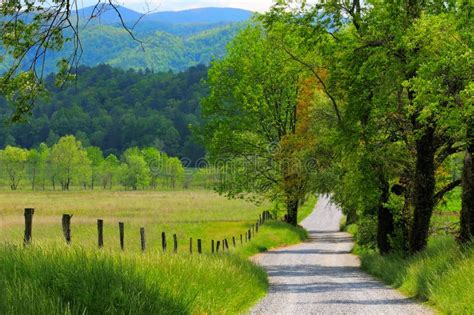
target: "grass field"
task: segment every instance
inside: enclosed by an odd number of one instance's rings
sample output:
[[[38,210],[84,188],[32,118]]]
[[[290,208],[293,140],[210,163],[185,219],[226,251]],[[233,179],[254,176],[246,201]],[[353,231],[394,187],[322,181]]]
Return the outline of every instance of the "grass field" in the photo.
[[[251,255],[273,247],[301,242],[306,236],[305,230],[277,221],[268,221],[250,242],[240,245],[240,236],[254,224],[262,211],[271,209],[269,204],[256,205],[240,200],[228,200],[210,191],[157,192],[0,192],[0,245],[0,278],[0,314],[92,314],[103,313],[126,314],[130,313],[153,314],[195,314],[208,313],[231,314],[243,312],[265,294],[268,286],[265,273],[247,259]],[[33,244],[25,249],[21,246],[24,226],[23,211],[24,207],[34,207]],[[61,217],[63,213],[72,214],[72,246],[67,246],[62,236]],[[211,240],[220,240],[228,238],[231,249],[227,254],[209,254]],[[204,255],[189,254],[189,237],[202,239]],[[97,249],[97,231],[96,222],[98,218],[104,219],[104,250]],[[125,222],[125,253],[119,249],[118,221]],[[139,229],[142,225],[146,228],[147,248],[146,253],[140,253],[140,240]],[[175,232],[178,236],[179,244],[178,254],[170,254],[170,239]],[[312,197],[301,210],[301,218],[309,214],[316,200]],[[163,254],[161,248],[161,231],[168,234],[168,253]],[[238,241],[235,250],[230,241],[232,236],[236,236]]]
[[[269,209],[267,203],[259,206],[240,200],[228,200],[211,191],[153,192],[106,192],[102,191],[90,192],[0,192],[0,241],[16,244],[21,244],[24,226],[23,209],[27,207],[35,208],[33,235],[33,241],[41,245],[63,243],[61,217],[63,213],[72,214],[72,244],[87,247],[96,247],[97,241],[96,219],[104,219],[104,249],[119,250],[118,222],[125,222],[125,244],[127,251],[138,251],[140,246],[139,227],[145,227],[146,231],[147,244],[150,249],[161,247],[161,232],[165,231],[170,241],[173,234],[177,234],[180,250],[188,249],[189,238],[202,239],[204,250],[209,250],[211,239],[219,240],[242,234],[255,222],[262,211]]]

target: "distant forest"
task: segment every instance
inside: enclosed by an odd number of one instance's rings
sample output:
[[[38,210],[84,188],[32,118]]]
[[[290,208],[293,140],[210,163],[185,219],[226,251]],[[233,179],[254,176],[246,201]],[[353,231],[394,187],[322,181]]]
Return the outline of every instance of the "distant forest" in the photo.
[[[190,126],[198,126],[201,122],[199,112],[199,100],[208,94],[208,90],[203,80],[207,75],[207,67],[202,65],[190,68],[182,73],[154,73],[149,70],[141,71],[117,69],[107,65],[101,65],[92,68],[83,66],[78,69],[77,79],[60,88],[55,86],[53,75],[46,78],[47,88],[50,92],[47,97],[39,101],[28,122],[20,124],[11,124],[7,122],[13,110],[0,98],[0,147],[11,145],[27,148],[33,148],[44,142],[49,145],[57,142],[60,137],[72,134],[86,146],[96,146],[101,148],[105,154],[121,155],[128,147],[155,147],[171,156],[183,157],[195,161],[204,155],[204,149],[194,141],[191,135]]]

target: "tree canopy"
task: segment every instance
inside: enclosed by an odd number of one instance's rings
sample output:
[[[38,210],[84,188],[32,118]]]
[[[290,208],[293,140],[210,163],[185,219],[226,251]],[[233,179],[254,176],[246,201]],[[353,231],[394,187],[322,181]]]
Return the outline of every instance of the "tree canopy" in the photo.
[[[50,93],[48,97],[38,100],[31,117],[27,122],[13,124],[7,122],[13,113],[4,100],[0,100],[0,120],[5,123],[0,125],[0,146],[12,145],[28,148],[33,148],[44,142],[51,146],[61,137],[67,135],[75,135],[84,145],[100,147],[106,154],[112,153],[118,156],[131,146],[154,146],[170,155],[187,158],[189,166],[204,156],[204,151],[191,134],[190,126],[198,127],[201,123],[199,104],[199,99],[207,94],[207,86],[201,81],[207,76],[207,68],[202,65],[177,74],[115,69],[105,64],[94,68],[79,67],[77,80],[59,88],[54,87],[54,76],[48,76],[46,86]]]
[[[226,59],[213,64],[209,72],[211,95],[203,104],[203,111],[206,116],[208,147],[211,156],[239,162],[255,156],[262,159],[266,167],[246,170],[242,179],[222,189],[229,192],[259,192],[280,186],[281,178],[270,184],[280,168],[268,162],[276,157],[262,149],[268,143],[278,143],[279,152],[305,152],[316,162],[307,177],[304,169],[290,172],[297,178],[311,178],[304,192],[330,193],[352,221],[358,221],[372,236],[368,238],[383,254],[398,249],[414,253],[426,247],[433,210],[446,193],[460,185],[464,190],[460,240],[472,238],[471,224],[474,220],[472,177],[472,139],[473,113],[472,90],[474,72],[472,6],[469,1],[401,2],[367,1],[335,1],[313,4],[302,1],[279,1],[249,29],[241,33],[231,44]],[[304,116],[308,126],[296,142],[286,140],[287,135],[295,135],[300,119],[281,121],[280,113],[287,113],[287,117],[298,117],[298,105],[302,100],[302,86],[306,87],[308,111]],[[311,143],[310,150],[294,144]],[[249,187],[257,177],[262,185]],[[454,163],[463,154],[465,163]],[[306,155],[296,154],[301,162]],[[297,181],[296,188],[307,181]],[[450,170],[462,168],[462,172]]]

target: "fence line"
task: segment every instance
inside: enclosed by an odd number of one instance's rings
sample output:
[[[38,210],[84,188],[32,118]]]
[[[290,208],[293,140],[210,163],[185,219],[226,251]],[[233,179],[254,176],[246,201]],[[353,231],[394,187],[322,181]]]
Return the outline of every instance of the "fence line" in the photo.
[[[250,242],[261,227],[267,220],[271,220],[274,218],[269,211],[263,211],[259,216],[255,224],[252,224],[249,229],[245,232],[245,243]],[[32,240],[34,208],[26,208],[24,212],[25,222],[25,229],[23,242],[25,246],[30,245]],[[72,241],[71,222],[73,215],[71,214],[63,214],[61,222],[63,235],[67,244],[70,245]],[[229,239],[225,238],[221,240],[211,240],[211,254],[219,253],[220,249],[223,252],[230,250],[228,240]],[[97,240],[98,248],[100,249],[104,247],[104,219],[97,219]],[[125,250],[125,222],[119,222],[119,242],[121,250]],[[146,240],[145,227],[140,227],[140,245],[142,253],[146,251]],[[161,236],[162,251],[167,252],[167,242],[166,233],[162,231]],[[177,234],[173,234],[173,253],[178,253],[178,239]],[[196,239],[197,245],[197,253],[202,255],[202,239]],[[193,239],[192,236],[189,240],[189,253],[193,255]],[[237,248],[236,236],[231,236],[233,248]],[[243,234],[240,234],[240,245],[244,247]]]

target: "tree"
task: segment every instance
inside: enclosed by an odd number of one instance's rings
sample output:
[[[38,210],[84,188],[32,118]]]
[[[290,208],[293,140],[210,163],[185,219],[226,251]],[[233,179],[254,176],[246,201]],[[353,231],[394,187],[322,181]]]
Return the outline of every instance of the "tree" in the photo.
[[[87,152],[83,148],[81,143],[76,140],[74,136],[66,136],[61,138],[52,148],[50,157],[51,167],[56,179],[61,184],[62,190],[69,190],[74,180],[78,183],[82,183],[84,178],[89,178],[90,166],[91,163],[87,156]]]
[[[36,99],[45,92],[43,78],[46,55],[51,51],[58,51],[62,49],[65,42],[71,41],[74,48],[69,58],[63,58],[58,64],[58,73],[55,78],[58,86],[71,78],[70,74],[79,61],[82,51],[82,45],[79,36],[79,13],[77,0],[69,1],[60,0],[45,4],[43,0],[33,1],[10,0],[0,2],[0,45],[4,52],[0,58],[0,62],[8,65],[7,69],[0,77],[0,95],[15,105],[15,112],[12,117],[13,121],[23,120],[25,115],[31,112]],[[115,11],[121,20],[123,28],[134,38],[130,30],[125,24],[115,2],[111,0],[98,0],[89,19],[99,16],[105,11],[111,9]]]
[[[114,179],[118,177],[118,173],[120,166],[120,161],[115,155],[111,154],[110,155],[106,157],[104,161],[101,165],[100,173],[102,182],[102,186],[104,190],[105,189],[107,188],[112,189],[114,183]]]
[[[344,208],[356,207],[362,217],[377,217],[378,225],[377,233],[378,247],[384,253],[391,250],[394,228],[399,227],[405,236],[403,242],[409,242],[411,252],[422,250],[426,245],[432,210],[445,193],[460,184],[457,178],[443,186],[436,174],[448,157],[460,150],[459,144],[467,138],[460,135],[468,124],[469,103],[463,101],[462,95],[472,77],[472,35],[472,24],[461,15],[469,16],[469,4],[413,1],[405,3],[353,1],[349,4],[334,0],[312,6],[305,3],[299,8],[292,10],[295,1],[279,2],[264,20],[267,27],[283,22],[290,26],[293,33],[304,38],[303,45],[310,55],[286,49],[289,57],[310,69],[334,110],[329,120],[338,122],[322,133],[333,146],[330,150],[333,161],[327,174],[333,180],[332,187],[318,187],[331,191]],[[397,202],[398,196],[405,200]]]
[[[40,162],[38,166],[37,171],[36,182],[41,185],[42,189],[45,190],[46,181],[48,176],[48,174],[49,166],[48,166],[50,159],[49,159],[51,151],[49,147],[44,143],[41,143],[38,147],[37,151],[39,155]]]
[[[462,185],[463,189],[462,194],[462,204],[460,225],[460,233],[459,238],[462,243],[468,243],[474,240],[474,164],[473,166],[474,151],[474,83],[471,82],[463,95],[464,103],[469,107],[466,111],[465,120],[466,124],[465,133],[466,137],[462,181]]]
[[[8,176],[9,181],[11,190],[17,190],[19,184],[25,173],[26,162],[28,158],[28,151],[24,149],[11,146],[7,146],[5,149],[0,151],[0,161]]]
[[[306,162],[301,160],[293,140],[296,136],[298,125],[297,112],[302,80],[309,75],[304,67],[288,58],[277,39],[279,34],[265,30],[258,24],[242,31],[231,43],[228,48],[228,53],[223,60],[214,61],[209,72],[210,96],[202,103],[202,111],[207,123],[203,130],[207,149],[212,163],[219,167],[225,166],[225,181],[218,187],[219,191],[231,197],[253,194],[262,194],[272,199],[283,199],[287,206],[287,220],[296,226],[299,201],[308,190],[301,172]]]
[[[102,151],[99,147],[95,147],[91,146],[86,148],[87,156],[91,163],[91,175],[89,184],[91,189],[93,190],[96,182],[99,177],[100,173],[101,167],[104,161],[104,159]]]
[[[150,181],[150,171],[144,157],[143,156],[138,148],[131,148],[124,152],[124,162],[121,167],[121,181],[124,186],[132,188],[133,190],[137,190],[140,187],[144,188],[149,185]]]
[[[169,182],[169,187],[175,189],[178,181],[179,180],[184,176],[185,170],[181,162],[178,158],[167,158],[165,162],[164,169],[165,173],[168,178]]]
[[[27,160],[28,170],[28,174],[29,174],[32,187],[32,190],[35,190],[39,169],[41,166],[41,162],[42,162],[40,153],[37,150],[33,149],[29,152]]]
[[[159,150],[153,147],[148,147],[144,149],[143,148],[142,153],[147,164],[148,168],[150,171],[150,184],[153,189],[157,188],[159,176],[163,174],[165,155],[159,152]]]

